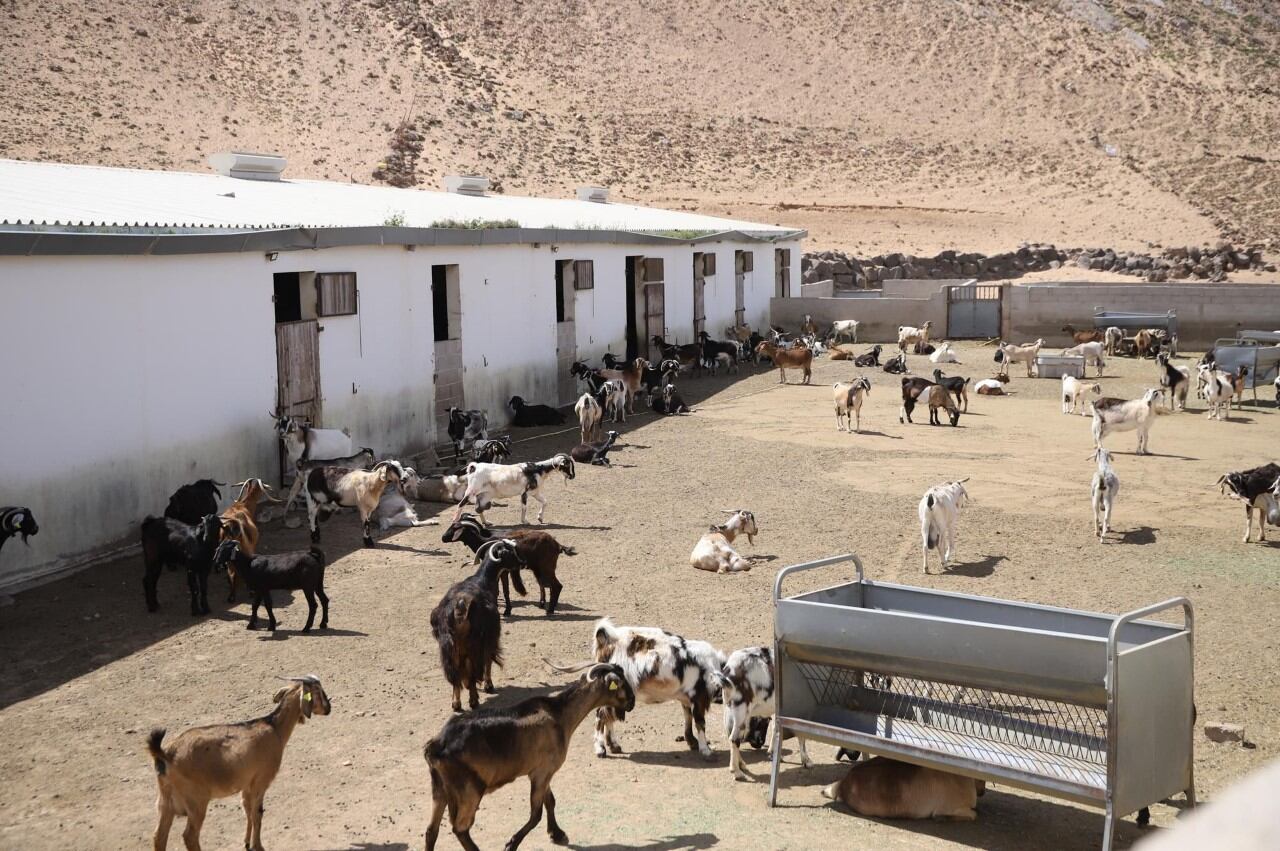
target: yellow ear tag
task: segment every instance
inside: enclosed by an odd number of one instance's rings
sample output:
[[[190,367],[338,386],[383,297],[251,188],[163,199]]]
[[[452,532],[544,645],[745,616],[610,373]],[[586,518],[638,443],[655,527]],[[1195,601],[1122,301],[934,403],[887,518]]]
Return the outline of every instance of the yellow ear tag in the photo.
[[[312,695],[308,692],[303,692],[302,699],[308,702],[312,700]]]
[[[618,689],[618,685],[616,681],[611,681],[609,684],[609,691],[615,691]]]

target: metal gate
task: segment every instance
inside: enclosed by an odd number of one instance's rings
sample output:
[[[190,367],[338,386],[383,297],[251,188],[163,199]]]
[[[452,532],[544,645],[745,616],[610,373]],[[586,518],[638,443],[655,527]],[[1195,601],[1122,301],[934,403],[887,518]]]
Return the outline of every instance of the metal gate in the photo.
[[[661,361],[661,351],[652,343],[653,336],[663,336],[665,332],[664,283],[645,284],[643,292],[644,296],[646,339],[643,349],[648,352],[648,358],[653,364]]]
[[[319,371],[318,336],[319,326],[315,319],[276,324],[276,335],[278,386],[278,412],[307,420],[312,425],[321,426],[321,401]]]
[[[1001,333],[1002,309],[1002,287],[998,285],[962,285],[947,287],[947,339],[989,339],[999,337]]]

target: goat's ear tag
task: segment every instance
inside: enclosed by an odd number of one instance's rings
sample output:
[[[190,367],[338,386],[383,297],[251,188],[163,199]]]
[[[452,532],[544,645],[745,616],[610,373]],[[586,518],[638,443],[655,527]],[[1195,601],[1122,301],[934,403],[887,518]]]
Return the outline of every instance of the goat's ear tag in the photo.
[[[615,691],[618,689],[618,685],[616,681],[611,681],[609,684],[609,691]]]
[[[304,691],[301,698],[305,701],[312,701],[312,696],[310,692]]]

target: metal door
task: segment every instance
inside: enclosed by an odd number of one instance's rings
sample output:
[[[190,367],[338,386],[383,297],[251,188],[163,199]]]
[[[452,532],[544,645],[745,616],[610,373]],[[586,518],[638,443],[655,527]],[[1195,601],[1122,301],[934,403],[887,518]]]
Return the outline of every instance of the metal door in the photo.
[[[990,339],[999,337],[1001,333],[1002,287],[997,285],[966,285],[947,287],[947,330],[946,335],[948,339]]]
[[[318,343],[319,324],[315,319],[276,324],[276,335],[278,386],[278,414],[301,418],[316,426],[321,426],[321,404]]]
[[[665,331],[664,288],[664,283],[651,283],[644,286],[644,309],[646,333],[644,350],[648,352],[648,359],[655,364],[661,361],[661,352],[652,341],[653,336],[663,336]]]

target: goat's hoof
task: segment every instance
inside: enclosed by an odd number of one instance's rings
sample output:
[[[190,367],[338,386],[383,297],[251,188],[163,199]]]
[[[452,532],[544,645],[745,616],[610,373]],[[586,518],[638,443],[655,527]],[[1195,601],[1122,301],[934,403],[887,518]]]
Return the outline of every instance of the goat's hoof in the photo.
[[[550,841],[554,844],[559,845],[569,845],[569,840],[566,834],[561,829],[553,832],[549,832]]]
[[[614,754],[621,754],[623,751],[619,744],[614,743],[609,744],[609,751]]]
[[[484,685],[483,691],[487,694],[496,694],[496,689],[491,682]]]
[[[367,548],[375,548],[375,543],[371,537],[367,536],[363,538],[363,546]]]

